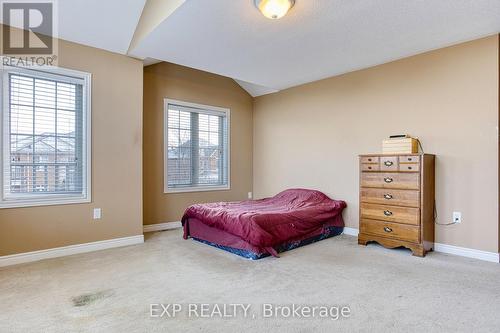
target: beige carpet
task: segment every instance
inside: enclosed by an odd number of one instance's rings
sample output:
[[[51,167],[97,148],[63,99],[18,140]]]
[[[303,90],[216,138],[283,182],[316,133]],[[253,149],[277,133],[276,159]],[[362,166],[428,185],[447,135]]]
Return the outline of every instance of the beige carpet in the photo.
[[[355,237],[341,236],[284,253],[280,259],[268,258],[258,261],[250,261],[200,243],[182,240],[180,229],[147,235],[145,244],[0,269],[0,332],[239,332],[243,331],[266,332],[296,332],[367,331],[384,332],[391,331],[498,332],[500,325],[500,265],[431,252],[425,259],[413,257],[405,250],[388,251],[376,245],[365,247],[357,246]],[[150,303],[212,303],[249,303],[257,318],[188,318],[186,310],[173,318],[150,318]],[[337,320],[325,319],[260,318],[262,303],[342,306],[347,305],[351,310],[351,317]]]

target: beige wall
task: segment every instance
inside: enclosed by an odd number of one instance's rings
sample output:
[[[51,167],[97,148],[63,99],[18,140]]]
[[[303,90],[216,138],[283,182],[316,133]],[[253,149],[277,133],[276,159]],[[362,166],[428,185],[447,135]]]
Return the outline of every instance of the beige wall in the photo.
[[[178,221],[186,207],[193,203],[244,199],[253,188],[256,197],[268,196],[289,187],[318,188],[333,197],[346,200],[349,206],[345,215],[347,225],[356,228],[358,215],[358,154],[380,151],[381,140],[390,134],[407,133],[420,137],[427,152],[437,154],[437,205],[439,223],[449,223],[452,211],[462,211],[464,222],[460,225],[436,227],[437,242],[496,252],[498,243],[497,147],[499,52],[498,35],[290,89],[254,100],[231,79],[175,65],[163,63],[147,67],[144,72],[140,61],[101,50],[63,41],[59,45],[59,65],[64,67],[93,73],[92,118],[93,149],[92,154],[92,203],[84,204],[11,209],[0,209],[0,256],[23,252],[141,234],[143,217],[145,224]],[[163,194],[163,101],[164,97],[231,108],[231,191]],[[93,207],[103,208],[103,219],[97,222],[92,221]],[[144,192],[144,215],[142,207],[142,188]],[[144,106],[144,131],[141,123]],[[141,164],[142,148],[145,160]]]
[[[142,234],[142,117],[143,71],[142,62],[128,57],[81,45],[60,41],[59,46],[59,66],[92,73],[92,203],[86,204],[6,209],[0,209],[0,256],[50,248]],[[102,219],[96,222],[92,221],[92,211],[94,207],[102,208]]]
[[[224,77],[168,63],[161,63],[144,68],[144,191],[144,224],[152,224],[179,221],[185,209],[190,205],[194,203],[240,200],[246,199],[248,192],[252,190],[252,98],[231,79]],[[163,194],[163,109],[164,98],[167,98],[208,105],[230,108],[231,112],[231,189],[227,191],[221,191]]]
[[[437,175],[436,194],[438,222],[449,224],[453,211],[462,211],[463,223],[459,225],[436,227],[436,242],[494,252],[498,250],[498,187],[497,135],[499,92],[498,35],[420,55],[368,69],[316,82],[258,98],[254,102],[254,192],[256,197],[269,196],[289,187],[301,187],[318,189],[337,199],[346,200],[349,206],[345,215],[347,227],[358,228],[358,172],[357,155],[362,153],[381,152],[381,140],[392,134],[407,133],[420,137],[426,152],[437,154],[436,169]]]

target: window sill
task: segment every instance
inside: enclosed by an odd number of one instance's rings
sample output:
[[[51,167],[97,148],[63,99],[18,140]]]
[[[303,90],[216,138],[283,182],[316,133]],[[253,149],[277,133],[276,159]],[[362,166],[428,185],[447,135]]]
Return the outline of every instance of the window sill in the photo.
[[[0,202],[0,209],[13,208],[27,208],[32,207],[51,206],[62,205],[77,204],[90,203],[92,198],[88,197],[77,196],[73,197],[60,198],[30,199],[25,198],[23,199],[10,199],[4,200]]]
[[[219,191],[226,191],[231,189],[230,186],[212,186],[202,187],[200,186],[198,187],[175,188],[168,188],[164,189],[164,194],[186,193],[193,192],[198,192]]]

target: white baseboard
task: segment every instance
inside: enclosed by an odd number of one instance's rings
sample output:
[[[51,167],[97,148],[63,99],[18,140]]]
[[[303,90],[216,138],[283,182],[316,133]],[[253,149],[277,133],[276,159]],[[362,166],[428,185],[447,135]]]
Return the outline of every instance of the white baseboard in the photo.
[[[175,221],[177,222],[170,222],[154,224],[146,225],[143,226],[143,232],[145,233],[149,232],[162,231],[180,228],[182,227],[182,225],[180,221]]]
[[[136,236],[126,237],[94,242],[60,247],[36,251],[4,256],[0,256],[0,267],[2,267],[19,264],[60,257],[96,251],[113,248],[126,246],[144,243],[144,235],[138,235]]]
[[[445,253],[465,257],[477,259],[485,261],[500,263],[500,257],[499,253],[489,252],[468,248],[461,247],[450,245],[438,243],[434,243],[434,248],[432,249],[436,252]],[[358,236],[359,232],[359,229],[345,227],[343,233],[347,235]]]
[[[346,227],[344,227],[343,235],[344,234],[354,236],[356,236],[357,237],[359,233],[359,230],[354,228]]]
[[[461,247],[451,245],[436,243],[434,243],[434,251],[444,253],[482,260],[492,262],[499,263],[499,253],[496,253],[479,250]]]

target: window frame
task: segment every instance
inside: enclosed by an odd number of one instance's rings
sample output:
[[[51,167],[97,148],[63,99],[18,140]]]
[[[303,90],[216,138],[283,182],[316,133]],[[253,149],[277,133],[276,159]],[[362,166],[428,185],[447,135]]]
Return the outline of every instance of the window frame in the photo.
[[[15,66],[3,65],[0,69],[0,161],[0,209],[59,205],[89,203],[91,202],[92,184],[92,152],[91,103],[92,74],[80,71],[58,67],[52,67],[48,66],[33,68],[35,66]],[[5,194],[4,184],[10,182],[10,174],[4,171],[10,167],[10,162],[6,155],[10,155],[10,129],[9,122],[10,113],[9,106],[10,104],[9,73],[32,76],[43,79],[60,80],[64,76],[64,82],[74,82],[83,85],[82,108],[82,129],[84,145],[82,148],[83,167],[82,174],[82,193],[73,194],[73,193],[25,194],[24,193],[7,196]]]
[[[168,98],[164,98],[164,119],[163,123],[164,129],[163,128],[164,136],[163,144],[164,166],[164,194],[213,191],[225,191],[231,189],[231,132],[230,109],[221,107],[207,105],[188,102]],[[168,154],[167,150],[168,142],[168,108],[170,104],[190,108],[203,110],[202,114],[208,114],[212,113],[217,115],[224,114],[226,118],[227,126],[227,149],[226,147],[227,155],[226,157],[227,161],[227,185],[216,185],[212,186],[200,185],[190,186],[175,188],[168,188]]]

